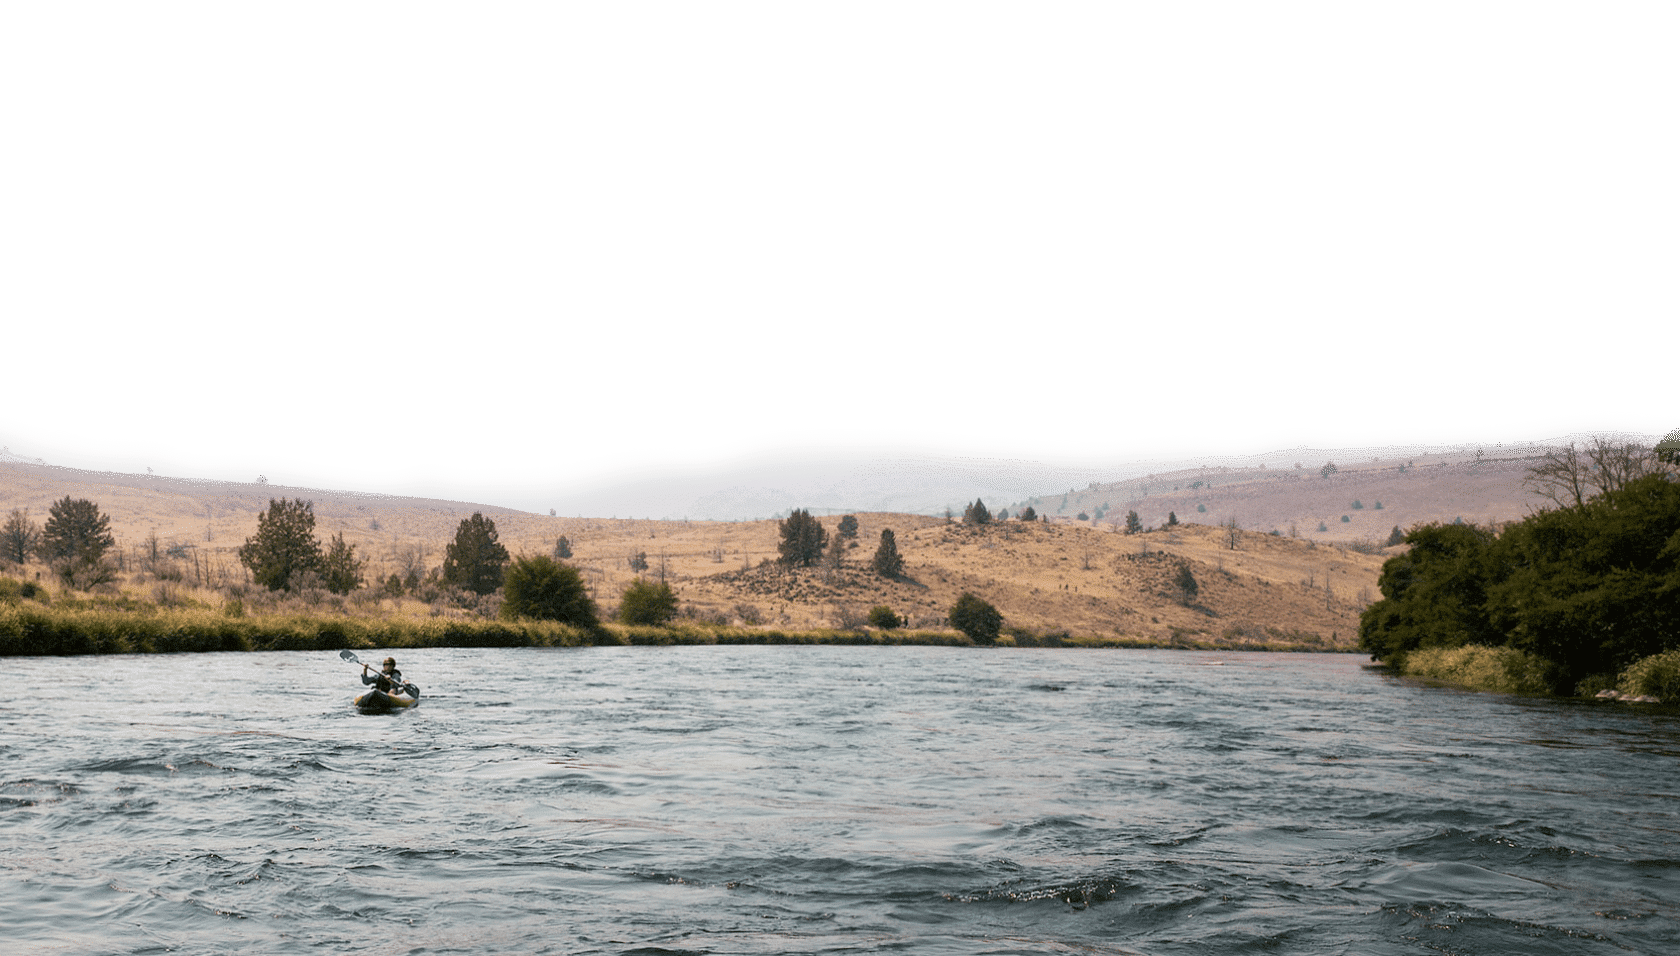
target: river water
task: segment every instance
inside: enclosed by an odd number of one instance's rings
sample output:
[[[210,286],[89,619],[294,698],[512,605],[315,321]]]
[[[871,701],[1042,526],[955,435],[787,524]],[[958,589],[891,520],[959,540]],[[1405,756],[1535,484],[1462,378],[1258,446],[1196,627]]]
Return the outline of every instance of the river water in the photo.
[[[359,672],[330,652],[0,660],[0,949],[9,954],[313,953],[904,954],[1069,953],[1662,953],[1680,938],[1680,717],[1628,707],[1471,694],[1394,679],[1349,656],[1052,649],[689,647],[399,651],[403,672],[427,692],[420,708],[390,716],[360,716],[349,707]]]

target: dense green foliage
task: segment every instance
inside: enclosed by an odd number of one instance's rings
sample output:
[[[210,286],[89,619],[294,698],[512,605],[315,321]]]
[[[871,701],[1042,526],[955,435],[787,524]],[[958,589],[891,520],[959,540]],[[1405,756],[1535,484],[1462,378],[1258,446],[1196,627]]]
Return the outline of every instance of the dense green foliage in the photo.
[[[1025,522],[1031,522],[1036,520],[1038,516],[1036,510],[1030,505],[1022,509],[1018,516],[1019,520]]]
[[[1139,514],[1134,510],[1128,511],[1125,521],[1124,530],[1127,535],[1140,533],[1144,530]],[[1169,524],[1176,523],[1176,518],[1169,513],[1170,520]]]
[[[895,629],[904,625],[904,620],[889,607],[883,605],[873,607],[869,610],[867,619],[870,626],[882,629]]]
[[[856,516],[850,514],[840,517],[837,527],[837,538],[849,540],[856,538],[859,532],[859,525]]]
[[[779,524],[780,540],[778,547],[779,558],[782,563],[792,566],[808,567],[817,563],[827,543],[827,535],[819,521],[803,509],[795,509]]]
[[[278,500],[271,499],[269,509],[258,517],[258,530],[238,551],[239,560],[249,569],[255,582],[271,590],[291,590],[295,583],[295,577],[305,572],[319,572],[322,559],[320,545],[314,535],[315,519],[312,502],[282,498]]]
[[[458,528],[455,540],[447,546],[441,575],[446,582],[482,595],[490,594],[502,585],[504,569],[509,559],[509,552],[499,541],[494,522],[476,511],[470,518],[463,519]]]
[[[638,625],[662,625],[675,617],[678,609],[677,598],[668,583],[661,581],[657,583],[638,578],[628,585],[622,596],[619,611],[619,620],[625,624]]]
[[[565,560],[573,557],[573,551],[570,540],[567,536],[563,535],[557,538],[553,551],[553,558],[556,560]]]
[[[506,571],[504,585],[505,599],[501,609],[502,617],[512,619],[521,617],[562,622],[581,627],[594,627],[598,622],[598,615],[581,575],[577,569],[543,555],[521,556],[514,559]]]
[[[1409,551],[1386,562],[1378,584],[1384,597],[1363,612],[1359,646],[1377,658],[1397,666],[1419,648],[1450,648],[1470,644],[1509,646],[1552,664],[1554,690],[1569,692],[1589,676],[1618,673],[1642,658],[1680,647],[1680,484],[1660,475],[1647,475],[1573,505],[1541,511],[1498,532],[1461,523],[1418,525],[1406,535]]]
[[[963,523],[971,525],[985,525],[992,522],[992,515],[981,499],[977,498],[974,502],[966,506],[963,515]]]
[[[878,547],[872,559],[872,566],[876,573],[887,578],[899,578],[903,572],[903,560],[897,548],[894,532],[890,529],[883,529]]]
[[[992,644],[996,642],[1002,627],[1003,618],[994,606],[971,593],[964,592],[948,612],[948,620],[951,625],[977,644]]]

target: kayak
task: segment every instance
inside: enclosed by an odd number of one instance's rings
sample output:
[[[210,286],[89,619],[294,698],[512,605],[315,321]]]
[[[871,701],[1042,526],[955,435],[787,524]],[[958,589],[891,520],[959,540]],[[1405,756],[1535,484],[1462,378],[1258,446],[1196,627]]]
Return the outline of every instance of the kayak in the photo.
[[[359,712],[366,714],[382,714],[417,706],[419,702],[419,697],[388,693],[375,689],[355,698],[354,705]]]

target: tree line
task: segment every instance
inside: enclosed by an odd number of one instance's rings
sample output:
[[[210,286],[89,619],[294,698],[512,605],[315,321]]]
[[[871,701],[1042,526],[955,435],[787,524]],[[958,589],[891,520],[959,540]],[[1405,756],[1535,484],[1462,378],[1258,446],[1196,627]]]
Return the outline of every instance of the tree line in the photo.
[[[1547,662],[1553,692],[1575,693],[1646,658],[1680,646],[1680,483],[1674,474],[1680,452],[1598,440],[1582,452],[1572,448],[1549,454],[1527,474],[1531,490],[1553,504],[1501,528],[1435,523],[1414,526],[1404,537],[1409,551],[1384,563],[1379,582],[1382,598],[1362,613],[1359,646],[1380,661],[1400,667],[1408,653],[1424,648],[1451,648],[1471,644],[1515,648]]]

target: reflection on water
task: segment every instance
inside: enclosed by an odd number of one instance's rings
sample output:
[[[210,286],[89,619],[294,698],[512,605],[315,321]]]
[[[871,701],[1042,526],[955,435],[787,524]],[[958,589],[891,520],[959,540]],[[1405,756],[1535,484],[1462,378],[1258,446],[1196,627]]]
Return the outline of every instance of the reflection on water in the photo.
[[[334,653],[0,660],[0,936],[31,953],[265,952],[590,953],[1059,952],[1528,953],[1657,952],[1679,935],[1675,781],[1680,721],[1622,705],[1502,698],[1395,681],[1346,656],[1021,649],[724,647],[405,651],[401,666],[429,695],[415,712],[361,717],[348,704],[361,685]]]

